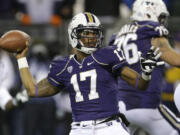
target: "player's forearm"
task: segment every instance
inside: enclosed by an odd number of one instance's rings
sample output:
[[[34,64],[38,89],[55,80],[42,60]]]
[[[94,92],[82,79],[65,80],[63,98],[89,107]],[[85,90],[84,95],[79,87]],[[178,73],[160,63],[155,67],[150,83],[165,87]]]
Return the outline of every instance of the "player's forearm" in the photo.
[[[148,88],[149,84],[149,80],[145,80],[142,78],[142,74],[138,80],[136,78],[136,83],[138,84],[136,84],[138,89],[141,90],[146,90]]]
[[[124,80],[130,84],[132,86],[139,89],[140,90],[146,90],[148,86],[149,82],[149,80],[144,80],[142,77],[142,75],[137,75],[139,74],[135,75],[131,77],[125,77]]]
[[[22,81],[24,86],[27,91],[28,95],[32,97],[35,96],[36,96],[36,91],[35,87],[36,89],[36,84],[32,75],[29,69],[28,63],[26,58],[24,55],[22,56],[17,57],[17,60],[20,74],[21,78]]]
[[[169,64],[173,66],[180,67],[180,53],[177,53],[171,46],[169,42],[166,38],[162,37],[160,38],[156,38],[152,40],[152,45],[158,47],[162,53],[162,56],[160,58]]]
[[[142,75],[140,75],[135,71],[127,67],[123,68],[123,69],[121,73],[121,78],[127,82],[129,84],[134,87],[138,88],[140,90],[146,90],[148,86],[150,78],[147,78],[143,79]]]
[[[20,73],[21,79],[25,88],[27,91],[28,95],[32,97],[36,96],[36,93],[35,88],[36,84],[33,77],[32,76],[32,75],[29,70],[29,68],[22,68],[21,70],[20,68]]]
[[[180,54],[179,54],[174,51],[170,52],[164,52],[162,56],[161,57],[162,61],[163,60],[172,66],[174,66],[180,68]]]

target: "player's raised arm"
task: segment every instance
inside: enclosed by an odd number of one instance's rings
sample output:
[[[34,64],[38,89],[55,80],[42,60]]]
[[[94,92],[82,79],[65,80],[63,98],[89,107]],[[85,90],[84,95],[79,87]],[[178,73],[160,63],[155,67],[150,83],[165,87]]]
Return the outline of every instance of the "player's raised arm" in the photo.
[[[158,61],[160,57],[162,54],[159,50],[159,48],[151,47],[151,48],[148,53],[147,52],[146,58],[141,57],[141,54],[140,57],[140,62],[141,66],[142,74],[140,75],[135,71],[128,67],[124,67],[122,70],[120,75],[122,79],[129,83],[131,85],[135,87],[136,87],[141,90],[145,90],[148,86],[149,82],[151,79],[151,74],[153,70],[156,66],[162,65],[165,63],[162,61]]]
[[[59,92],[54,86],[50,84],[46,78],[42,80],[38,83],[36,83],[35,79],[33,77],[29,69],[27,60],[26,59],[26,55],[28,51],[28,44],[25,49],[20,53],[18,53],[16,57],[17,59],[20,73],[21,79],[23,83],[23,84],[27,91],[29,96],[33,97],[40,96],[50,96],[56,94],[58,92]]]
[[[158,37],[160,38],[156,38],[152,39],[152,45],[157,47],[161,49],[160,50],[162,53],[161,59],[168,63],[169,64],[173,66],[180,67],[180,54],[179,54],[174,50],[172,49],[168,40],[164,37]]]

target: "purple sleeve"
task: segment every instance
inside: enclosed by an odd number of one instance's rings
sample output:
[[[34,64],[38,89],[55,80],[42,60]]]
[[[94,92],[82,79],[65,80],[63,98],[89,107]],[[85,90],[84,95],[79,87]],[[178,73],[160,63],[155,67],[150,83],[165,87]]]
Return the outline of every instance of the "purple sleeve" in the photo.
[[[58,61],[53,61],[50,66],[50,70],[48,74],[48,78],[47,76],[49,82],[54,86],[61,88],[65,88],[64,87],[63,81],[64,83],[63,78],[64,77],[60,77],[62,76],[58,74],[63,70],[64,66],[63,61],[62,63],[56,62]]]
[[[113,72],[117,70],[118,70],[126,65],[127,65],[127,64],[126,60],[122,51],[117,49],[117,46],[107,46],[109,47],[102,48],[92,54],[92,55],[96,62],[97,62],[102,65],[107,66],[109,66]]]
[[[138,30],[138,36],[139,34],[142,38],[146,38],[159,37],[163,37],[161,36],[167,37],[169,34],[169,32],[165,26],[158,24],[160,23],[154,22],[148,22],[141,24],[141,22]]]

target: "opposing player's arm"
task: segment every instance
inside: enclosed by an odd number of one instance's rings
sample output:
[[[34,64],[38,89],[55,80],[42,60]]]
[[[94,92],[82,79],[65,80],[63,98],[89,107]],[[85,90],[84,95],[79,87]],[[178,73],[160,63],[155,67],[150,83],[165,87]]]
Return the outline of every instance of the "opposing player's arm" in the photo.
[[[124,80],[129,84],[134,87],[136,87],[140,90],[144,90],[148,87],[149,81],[148,79],[147,81],[143,79],[141,75],[140,75],[135,71],[132,69],[128,67],[124,67],[121,72],[120,75],[120,77]]]
[[[59,92],[59,89],[58,89],[49,83],[48,79],[46,78],[42,80],[38,83],[35,82],[33,77],[32,76],[32,75],[29,70],[29,68],[24,68],[20,69],[20,72],[21,78],[25,88],[26,88],[27,91],[29,96],[32,97],[37,97],[37,96],[41,97],[50,96],[55,94]]]
[[[162,52],[162,56],[160,58],[169,64],[173,66],[180,67],[180,54],[179,54],[174,50],[172,49],[168,40],[164,37],[158,37],[160,38],[156,38],[152,39],[152,45],[161,49],[159,50]]]

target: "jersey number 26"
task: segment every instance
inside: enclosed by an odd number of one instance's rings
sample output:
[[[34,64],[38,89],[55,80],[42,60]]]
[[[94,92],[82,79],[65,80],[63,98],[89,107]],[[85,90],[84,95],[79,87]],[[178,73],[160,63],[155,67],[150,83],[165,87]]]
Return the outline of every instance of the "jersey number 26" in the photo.
[[[117,45],[118,49],[120,50],[122,49],[126,58],[126,59],[129,64],[133,64],[138,62],[139,58],[138,53],[138,49],[136,44],[135,43],[131,43],[136,40],[137,40],[137,34],[133,33],[129,33],[131,34],[123,35],[119,37],[115,40],[114,44]]]

